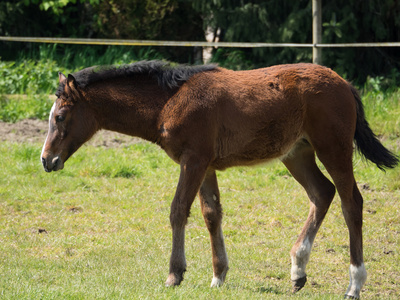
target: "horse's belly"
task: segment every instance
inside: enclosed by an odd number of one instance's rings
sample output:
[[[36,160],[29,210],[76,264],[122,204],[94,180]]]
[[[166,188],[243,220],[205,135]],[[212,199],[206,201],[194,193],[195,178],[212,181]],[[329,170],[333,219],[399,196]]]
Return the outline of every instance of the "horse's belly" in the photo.
[[[258,164],[265,163],[274,159],[276,157],[266,158],[254,159],[250,159],[243,157],[236,157],[232,156],[230,157],[218,158],[211,163],[212,168],[216,169],[217,170],[221,170],[221,171],[231,167],[240,166],[250,166]]]
[[[290,141],[283,142],[283,140],[266,139],[256,139],[251,142],[244,145],[237,145],[236,149],[228,149],[226,148],[218,151],[215,158],[212,163],[212,167],[218,170],[222,170],[234,166],[249,166],[267,162],[281,157],[290,151],[292,145],[296,142],[297,138],[294,138]]]

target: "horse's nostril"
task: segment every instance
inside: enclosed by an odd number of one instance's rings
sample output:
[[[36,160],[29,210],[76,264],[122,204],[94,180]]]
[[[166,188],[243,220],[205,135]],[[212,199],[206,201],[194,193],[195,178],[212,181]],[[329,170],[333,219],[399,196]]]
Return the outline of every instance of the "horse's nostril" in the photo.
[[[46,164],[46,159],[42,157],[41,162],[42,160],[43,167],[46,168],[47,162]]]
[[[53,168],[52,168],[54,171],[57,170],[59,161],[59,157],[55,157],[52,161]]]

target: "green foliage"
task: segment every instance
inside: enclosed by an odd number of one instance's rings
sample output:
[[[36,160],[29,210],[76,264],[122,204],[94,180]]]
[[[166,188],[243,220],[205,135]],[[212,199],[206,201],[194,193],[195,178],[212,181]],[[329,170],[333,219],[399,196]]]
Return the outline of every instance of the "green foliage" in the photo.
[[[0,94],[26,94],[30,95],[43,94],[53,94],[58,84],[58,72],[62,72],[68,74],[93,65],[112,65],[127,64],[139,60],[161,59],[161,55],[153,49],[148,47],[140,48],[135,51],[131,48],[127,47],[80,47],[80,51],[76,53],[73,48],[63,45],[41,45],[38,50],[33,51],[28,55],[32,58],[22,57],[16,61],[8,62],[0,61]]]
[[[120,1],[101,1],[99,5],[92,7],[95,12],[93,26],[98,35],[107,38],[119,38],[151,40],[192,40],[196,41],[200,40],[204,40],[204,33],[202,29],[202,20],[199,14],[194,11],[189,2],[180,0],[122,0]],[[184,63],[195,62],[194,54],[194,49],[189,47],[160,47],[156,49],[161,53],[165,59],[171,60]]]
[[[50,99],[48,95],[40,95],[20,96],[0,95],[0,120],[7,122],[15,122],[23,119],[34,118],[43,120],[48,119],[49,112],[54,100]]]
[[[212,63],[218,63],[222,67],[229,68],[227,69],[242,70],[251,69],[254,65],[246,56],[243,50],[238,49],[234,50],[223,48],[218,48],[215,52],[211,60]]]
[[[105,36],[111,36],[121,38],[133,37],[136,39],[157,39],[162,31],[163,20],[169,15],[174,12],[178,5],[178,1],[174,0],[166,0],[156,1],[152,0],[148,1],[133,0],[123,0],[121,1],[104,1],[96,8],[98,12],[97,18],[97,25],[100,32]]]
[[[54,80],[48,80],[52,78],[56,78],[57,74],[57,66],[55,61],[45,59],[37,61],[29,60],[25,60],[18,62],[4,62],[0,61],[0,94],[27,94],[50,93],[54,86]]]
[[[280,42],[303,43],[310,42],[311,32],[310,33],[311,23],[311,2],[307,0],[286,2],[278,1],[257,1],[235,2],[222,0],[216,1],[209,1],[196,0],[192,1],[194,9],[201,12],[204,17],[204,27],[210,29],[216,33],[220,41],[239,42]],[[221,63],[223,66],[234,69],[247,69],[291,62],[307,61],[311,61],[311,53],[310,49],[293,48],[271,48],[237,49],[228,48],[215,51],[213,61]],[[239,53],[241,61],[237,58]]]
[[[98,65],[111,65],[126,64],[141,60],[162,59],[162,55],[154,48],[148,47],[133,48],[128,46],[81,46],[56,44],[52,45],[45,44],[31,50],[28,54],[18,57],[16,61],[22,61],[27,59],[32,60],[51,60],[56,62],[55,67],[60,67],[75,71],[87,67]]]
[[[399,33],[400,19],[400,2],[391,0],[385,1],[376,0],[370,1],[362,1],[352,0],[345,4],[332,1],[323,3],[323,21],[330,20],[328,25],[326,21],[323,30],[323,43],[343,43],[366,42],[390,42],[399,41],[400,37]],[[332,67],[347,78],[362,85],[370,77],[374,77],[383,76],[392,80],[397,86],[400,82],[400,79],[398,75],[400,70],[399,53],[397,46],[390,48],[352,48],[330,49],[323,49],[323,63]]]
[[[27,7],[31,4],[39,5],[39,9],[46,11],[51,10],[55,13],[54,14],[58,15],[62,14],[63,11],[65,7],[71,4],[76,4],[79,1],[76,0],[60,0],[56,1],[52,0],[23,0],[24,3]],[[88,3],[92,5],[98,5],[100,1],[101,0],[78,0],[82,3]]]
[[[324,35],[329,36],[337,36],[338,38],[342,38],[343,34],[342,29],[343,26],[341,22],[337,22],[335,13],[332,13],[332,16],[330,22],[326,22],[321,25],[324,27]]]
[[[0,35],[13,36],[37,36],[60,37],[148,39],[165,40],[204,40],[204,34],[202,30],[202,20],[199,14],[193,10],[189,2],[178,0],[153,0],[149,1],[135,0],[109,1],[87,0],[65,0],[59,1],[45,0],[0,1]],[[38,49],[38,44],[12,43],[1,43],[0,57],[6,60],[15,60],[19,53],[28,54],[33,49]],[[161,53],[165,59],[181,62],[195,62],[194,48],[186,47],[175,49],[168,47],[161,47],[156,50]],[[82,46],[77,45],[69,46],[77,54],[81,52]],[[29,26],[19,20],[29,20]]]
[[[220,41],[241,42],[277,42],[312,43],[311,0],[287,1],[272,0],[268,1],[253,0],[245,1],[215,0],[211,1],[199,0],[123,0],[119,1],[79,0],[10,0],[0,2],[0,35],[11,36],[30,36],[143,39],[168,40],[204,40],[204,30],[214,32]],[[324,2],[322,9],[323,31],[323,43],[386,42],[400,40],[400,1],[386,0],[374,0],[368,1],[350,0],[345,3],[334,1]],[[322,62],[353,82],[362,85],[370,78],[384,77],[389,79],[397,86],[400,82],[400,52],[396,46],[391,48],[324,48]],[[232,69],[247,69],[285,63],[311,62],[312,53],[310,48],[275,48],[229,49],[214,49],[212,61]],[[1,42],[0,57],[8,62],[24,59],[39,59],[37,55],[41,44]],[[158,47],[150,50],[155,56],[182,63],[198,63],[201,49],[189,47]],[[94,51],[80,45],[56,46],[59,57],[65,51],[74,66],[66,66],[69,70],[77,67],[74,61],[76,56],[79,61],[85,60],[98,64],[96,58],[106,51],[107,47],[93,46]],[[122,51],[128,53],[139,53],[143,48],[146,53],[150,48],[134,47],[129,49],[121,47]],[[115,56],[112,60],[118,60]]]
[[[88,37],[93,34],[92,21],[92,15],[90,12],[91,5],[85,1],[80,1],[64,0],[60,1],[46,0],[15,0],[11,1],[0,1],[0,35],[11,36],[43,36],[47,37],[64,36],[75,36]],[[0,57],[12,60],[21,52],[29,52],[35,45],[23,43],[2,43],[1,48]]]
[[[362,93],[363,97],[362,96],[367,118],[375,132],[379,134],[385,134],[390,139],[397,139],[400,135],[400,88],[390,92],[381,92],[380,90],[379,79],[374,80],[369,80],[370,83],[367,83]]]
[[[307,0],[295,1],[281,1],[277,0],[267,1],[240,1],[218,0],[213,1],[193,0],[193,7],[204,16],[204,28],[216,33],[220,41],[235,42],[277,42],[312,43],[312,32],[311,1]],[[323,2],[322,7],[323,33],[323,43],[385,42],[400,41],[400,1],[384,0],[365,1],[352,0],[345,3],[334,1]],[[393,78],[395,84],[400,84],[400,79],[397,75],[393,77],[393,73],[398,74],[400,69],[400,53],[397,47],[391,48],[323,48],[323,64],[336,70],[350,80],[361,85],[370,77],[384,76]],[[228,67],[235,69],[261,67],[284,63],[311,62],[311,49],[303,48],[258,48],[256,49],[232,49],[216,50],[213,59]],[[236,57],[239,50],[244,61],[230,59],[231,53]]]

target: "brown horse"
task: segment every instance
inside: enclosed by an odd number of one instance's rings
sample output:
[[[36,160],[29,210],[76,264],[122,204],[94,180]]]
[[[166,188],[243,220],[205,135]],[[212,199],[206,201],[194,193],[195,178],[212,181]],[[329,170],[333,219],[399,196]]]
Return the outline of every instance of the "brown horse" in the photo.
[[[334,196],[336,188],[340,196],[343,213],[350,234],[350,283],[345,295],[350,298],[358,298],[367,276],[363,261],[362,234],[362,216],[363,200],[353,175],[353,140],[361,153],[380,168],[393,168],[399,160],[382,145],[371,130],[364,116],[363,108],[359,95],[351,85],[330,69],[312,64],[283,65],[248,71],[232,71],[212,65],[204,66],[172,66],[164,62],[146,61],[120,67],[88,68],[66,77],[60,73],[57,98],[50,112],[48,135],[40,157],[46,172],[61,170],[68,158],[101,128],[143,138],[159,145],[180,166],[181,172],[175,196],[172,202],[170,218],[173,240],[167,286],[180,285],[186,268],[184,245],[185,227],[195,195],[199,192],[202,214],[210,234],[212,253],[213,275],[211,286],[220,286],[224,281],[229,266],[221,226],[222,211],[216,175],[215,171],[239,165],[250,165],[274,159],[280,159],[295,178],[305,189],[310,199],[310,209],[308,217],[298,239],[291,250],[293,291],[301,290],[306,281],[306,267],[314,239]],[[316,154],[332,178],[333,183],[322,174],[315,161]]]

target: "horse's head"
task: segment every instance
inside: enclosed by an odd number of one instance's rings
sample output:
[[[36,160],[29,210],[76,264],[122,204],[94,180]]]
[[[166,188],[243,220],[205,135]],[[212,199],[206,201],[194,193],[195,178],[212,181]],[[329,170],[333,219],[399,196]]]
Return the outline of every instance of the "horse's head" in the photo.
[[[57,98],[50,112],[49,121],[49,131],[41,153],[41,160],[44,167],[45,171],[49,172],[63,169],[65,161],[84,143],[91,138],[98,129],[98,124],[95,118],[94,113],[85,100],[84,102],[84,93],[77,83],[75,79],[72,75],[68,75],[68,79],[63,73],[59,73],[59,87],[56,94]]]

